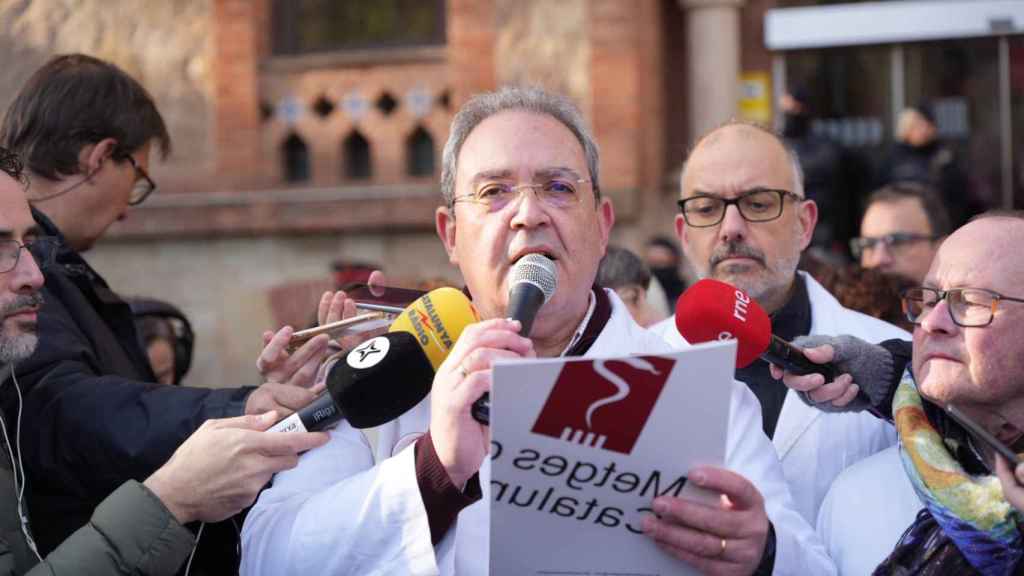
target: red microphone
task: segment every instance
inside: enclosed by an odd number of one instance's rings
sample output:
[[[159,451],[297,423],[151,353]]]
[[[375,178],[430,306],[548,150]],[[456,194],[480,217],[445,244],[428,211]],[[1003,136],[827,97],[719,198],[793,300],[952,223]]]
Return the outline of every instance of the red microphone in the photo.
[[[817,364],[808,360],[799,348],[772,334],[770,318],[760,305],[740,289],[727,283],[711,279],[702,279],[686,290],[677,301],[675,319],[678,331],[688,342],[699,343],[711,341],[736,339],[738,343],[736,366],[743,369],[760,357],[795,374],[822,373],[827,383],[835,380],[835,369],[829,364]]]

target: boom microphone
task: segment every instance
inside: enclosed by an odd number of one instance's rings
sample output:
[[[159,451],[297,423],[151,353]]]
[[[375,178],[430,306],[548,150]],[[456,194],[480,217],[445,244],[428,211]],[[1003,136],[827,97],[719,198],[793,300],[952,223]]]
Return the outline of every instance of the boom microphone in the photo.
[[[434,372],[431,363],[420,344],[412,335],[402,332],[394,332],[367,340],[352,350],[332,367],[327,377],[327,392],[308,405],[272,426],[268,431],[281,432],[299,432],[324,430],[345,419],[355,428],[372,428],[397,418],[423,400],[430,391]]]
[[[760,305],[741,290],[727,283],[711,279],[702,279],[686,290],[677,302],[675,318],[676,326],[683,338],[692,343],[734,339],[738,340],[736,368],[745,368],[759,357],[798,375],[817,373],[824,376],[827,383],[835,380],[835,368],[830,364],[818,364],[810,361],[803,354],[800,348],[772,334],[770,318]]]
[[[551,298],[557,288],[557,270],[552,260],[540,253],[532,253],[524,256],[515,263],[509,273],[509,296],[506,316],[521,323],[520,335],[529,337],[533,321],[540,308]],[[489,394],[486,393],[473,404],[471,413],[475,420],[482,424],[489,425]]]

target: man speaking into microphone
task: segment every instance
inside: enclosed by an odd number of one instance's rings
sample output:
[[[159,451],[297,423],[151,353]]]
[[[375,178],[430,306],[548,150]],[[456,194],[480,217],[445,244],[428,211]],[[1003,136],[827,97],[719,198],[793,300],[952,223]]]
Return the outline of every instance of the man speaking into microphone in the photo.
[[[613,292],[592,286],[615,218],[612,203],[600,192],[597,148],[576,107],[567,100],[535,89],[511,88],[474,97],[455,116],[443,155],[442,190],[444,204],[436,210],[436,229],[452,264],[458,266],[482,321],[466,327],[436,372],[430,397],[396,420],[381,427],[375,454],[362,434],[343,423],[331,433],[329,444],[307,453],[295,471],[279,475],[251,511],[243,529],[243,575],[303,574],[488,574],[489,547],[503,544],[489,541],[489,429],[474,407],[490,389],[493,362],[503,359],[568,356],[604,357],[668,352],[670,347],[658,336],[639,327]],[[656,498],[651,506],[662,518],[646,517],[643,535],[623,536],[655,539],[662,551],[709,574],[828,574],[834,570],[809,525],[795,511],[771,445],[761,431],[756,399],[740,384],[734,381],[726,465],[739,472],[709,466],[691,471],[689,480],[729,498],[714,506],[667,496]],[[509,304],[513,276],[537,282],[544,296],[533,320],[512,310],[535,308],[536,300],[524,295],[522,307]],[[556,283],[533,277],[524,262],[553,270]],[[423,322],[439,333],[447,321],[441,311]]]

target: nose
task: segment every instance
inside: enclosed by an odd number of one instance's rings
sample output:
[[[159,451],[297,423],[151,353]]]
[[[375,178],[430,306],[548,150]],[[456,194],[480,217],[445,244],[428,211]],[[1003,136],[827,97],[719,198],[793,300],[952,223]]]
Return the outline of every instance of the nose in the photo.
[[[513,211],[512,218],[510,224],[512,228],[531,228],[545,225],[550,222],[550,218],[540,197],[535,189],[524,187],[520,191],[518,196],[510,207]]]
[[[12,271],[10,288],[13,292],[24,293],[36,292],[44,285],[44,278],[40,269],[34,258],[27,248],[23,248],[23,252],[18,259],[15,269]]]
[[[747,230],[747,223],[740,213],[736,205],[727,205],[719,230],[720,239],[725,242],[740,240],[744,238]]]
[[[959,327],[953,322],[947,299],[942,299],[919,320],[920,327],[926,332],[932,334],[953,334]]]

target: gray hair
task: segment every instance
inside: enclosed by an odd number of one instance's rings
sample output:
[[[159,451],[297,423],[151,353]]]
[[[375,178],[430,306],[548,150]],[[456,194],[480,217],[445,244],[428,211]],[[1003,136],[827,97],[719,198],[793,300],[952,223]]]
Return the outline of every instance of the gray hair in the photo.
[[[775,131],[755,122],[733,119],[723,123],[699,137],[690,149],[684,162],[680,174],[680,187],[690,158],[695,150],[707,139],[721,130],[732,127],[746,127],[767,135],[777,142],[785,151],[790,162],[793,175],[794,187],[792,191],[801,198],[806,198],[804,188],[804,173],[797,152]]]
[[[469,135],[483,120],[504,111],[519,110],[549,116],[557,120],[573,133],[583,149],[595,198],[600,198],[599,175],[599,152],[597,144],[585,123],[581,112],[567,97],[546,92],[538,87],[525,87],[511,86],[502,88],[497,91],[478,94],[468,100],[454,117],[451,125],[450,134],[443,151],[442,162],[441,189],[446,206],[452,207],[455,195],[455,182],[458,156],[462,146]]]

